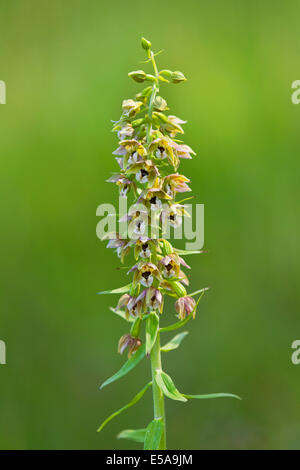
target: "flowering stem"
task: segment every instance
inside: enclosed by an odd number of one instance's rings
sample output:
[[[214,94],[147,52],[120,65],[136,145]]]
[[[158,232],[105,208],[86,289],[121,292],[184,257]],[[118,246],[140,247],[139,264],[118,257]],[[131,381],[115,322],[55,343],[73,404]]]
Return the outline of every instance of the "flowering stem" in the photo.
[[[161,390],[157,384],[155,378],[156,370],[162,368],[161,361],[160,338],[160,334],[158,329],[156,340],[152,349],[150,357],[151,361],[152,382],[154,415],[154,419],[161,419],[163,426],[163,432],[161,440],[159,447],[159,450],[166,450],[166,426],[165,411],[164,396]],[[154,56],[153,52],[149,49],[148,56],[152,63],[154,70],[155,76],[157,81],[153,83],[152,87],[152,91],[149,103],[148,115],[149,119],[149,123],[147,129],[147,142],[149,145],[151,140],[152,122],[152,115],[154,103],[156,95],[159,90],[157,85],[158,81],[158,75],[159,75]],[[158,261],[154,258],[153,261],[155,263]]]
[[[150,357],[151,359],[152,381],[153,398],[154,408],[154,419],[161,419],[163,424],[163,432],[160,444],[158,450],[166,450],[166,424],[165,413],[164,396],[161,390],[157,384],[155,378],[156,370],[162,368],[161,363],[160,339],[160,335],[159,331],[158,331],[155,343],[152,349]]]

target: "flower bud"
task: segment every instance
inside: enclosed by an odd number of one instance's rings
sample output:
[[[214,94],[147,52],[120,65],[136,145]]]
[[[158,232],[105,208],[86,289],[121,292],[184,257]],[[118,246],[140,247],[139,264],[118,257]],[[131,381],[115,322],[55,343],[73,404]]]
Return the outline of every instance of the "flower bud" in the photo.
[[[137,82],[144,82],[147,76],[145,72],[141,70],[137,70],[139,71],[133,71],[129,73],[128,74],[129,78],[130,77]]]
[[[153,82],[156,82],[157,81],[156,77],[150,74],[147,74],[146,76],[146,80]]]
[[[179,83],[183,81],[186,81],[186,77],[184,76],[182,72],[178,71],[174,71],[176,72],[173,72],[171,78],[172,82],[176,84],[177,83]]]
[[[168,121],[167,115],[166,117],[164,114],[163,114],[159,112],[153,112],[152,116],[153,114],[153,116],[158,118],[161,121],[165,123],[169,122]]]
[[[133,128],[139,127],[144,121],[144,118],[139,118],[141,119],[137,119],[133,121],[132,122],[131,124]]]
[[[149,50],[150,49],[152,45],[150,41],[149,41],[143,37],[142,36],[141,41],[142,46],[145,50]]]
[[[187,293],[185,287],[178,281],[169,281],[169,283],[173,289],[174,291],[178,296],[179,297],[183,297],[187,295]]]
[[[142,321],[140,317],[137,317],[132,326],[131,329],[130,333],[132,337],[137,338],[139,335],[140,331],[141,321]]]
[[[163,70],[159,72],[159,76],[160,75],[163,77],[167,78],[171,78],[173,73],[172,71],[165,69],[167,70]]]
[[[173,253],[173,248],[170,242],[164,239],[162,239],[160,243],[163,251],[164,255],[167,255]]]

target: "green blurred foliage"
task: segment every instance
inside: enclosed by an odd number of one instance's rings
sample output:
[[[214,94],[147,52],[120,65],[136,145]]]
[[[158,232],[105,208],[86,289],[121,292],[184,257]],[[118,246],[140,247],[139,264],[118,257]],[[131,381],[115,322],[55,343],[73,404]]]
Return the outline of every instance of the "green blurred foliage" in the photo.
[[[1,0],[0,79],[7,83],[7,104],[0,107],[1,151],[2,249],[0,338],[7,342],[7,366],[0,366],[0,449],[58,449],[139,448],[139,444],[114,439],[123,428],[143,428],[151,419],[151,393],[98,434],[94,431],[106,416],[130,400],[149,378],[150,365],[145,361],[127,377],[99,392],[100,383],[119,368],[125,359],[116,354],[118,338],[128,330],[124,322],[108,311],[118,298],[96,296],[96,292],[128,283],[125,271],[118,271],[118,258],[95,237],[96,207],[103,202],[117,202],[117,191],[104,180],[117,168],[111,153],[116,147],[116,136],[112,133],[110,120],[119,118],[122,99],[132,97],[142,86],[129,80],[126,73],[140,67],[144,56],[139,37],[150,38],[155,49],[166,49],[158,58],[158,66],[183,71],[189,80],[184,84],[161,87],[173,113],[187,120],[185,140],[198,153],[194,160],[182,163],[181,170],[190,177],[197,202],[205,203],[205,247],[210,253],[192,259],[192,290],[211,285],[211,291],[203,298],[196,320],[189,323],[190,334],[179,349],[163,356],[164,368],[184,393],[230,392],[239,394],[244,400],[191,401],[185,404],[167,401],[168,439],[170,449],[206,449],[300,448],[300,367],[291,363],[291,342],[300,337],[299,304],[299,140],[300,107],[291,104],[291,82],[300,78],[299,1],[241,1],[129,2],[73,1]],[[164,314],[164,324],[175,320],[172,301]]]

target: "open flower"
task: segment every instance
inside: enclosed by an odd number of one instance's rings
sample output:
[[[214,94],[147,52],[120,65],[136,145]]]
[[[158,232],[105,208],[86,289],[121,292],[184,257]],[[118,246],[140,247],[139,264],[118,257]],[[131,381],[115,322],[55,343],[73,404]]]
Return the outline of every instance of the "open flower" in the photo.
[[[134,133],[134,129],[132,125],[129,123],[125,123],[118,131],[118,138],[121,140],[125,139],[127,137],[132,137]]]
[[[146,161],[141,161],[134,164],[127,170],[127,174],[135,174],[136,180],[142,184],[147,183],[153,184],[153,183],[159,174],[160,174],[157,168],[151,160],[144,160]]]
[[[136,152],[141,156],[147,155],[146,154],[146,150],[145,148],[138,140],[134,139],[130,139],[126,140],[126,139],[119,142],[119,147],[112,153],[115,155],[122,155],[120,156],[128,155],[128,159],[134,152]]]
[[[185,144],[181,144],[176,146],[176,153],[178,157],[178,158],[187,159],[192,159],[192,156],[190,155],[196,155],[196,154],[189,146]]]
[[[150,144],[149,148],[149,152],[153,153],[157,159],[162,160],[166,158],[167,158],[170,164],[174,166],[174,167],[178,165],[177,156],[175,152],[173,151],[177,148],[177,144],[171,140],[168,136],[163,136],[156,139]]]
[[[187,121],[182,120],[176,116],[170,115],[168,117],[167,123],[165,124],[165,128],[167,132],[169,132],[170,137],[174,138],[177,134],[178,133],[179,133],[183,134],[184,132],[181,126],[181,124],[185,124]]]
[[[195,316],[195,311],[196,303],[194,299],[192,297],[188,296],[184,296],[177,299],[175,303],[175,309],[178,314],[179,319],[182,320],[188,315],[192,314],[193,312],[193,319]]]
[[[125,256],[129,253],[130,249],[129,245],[128,244],[128,240],[120,237],[119,233],[109,233],[103,237],[103,241],[104,240],[109,238],[109,241],[107,245],[107,248],[111,248],[116,249],[117,255],[121,260],[122,264],[124,261]]]
[[[190,182],[190,180],[183,175],[181,175],[177,173],[173,174],[171,174],[164,177],[163,182],[163,187],[168,195],[169,195],[173,198],[175,196],[176,192],[184,192],[191,191],[191,189],[186,183]]]
[[[113,182],[117,184],[120,190],[120,195],[125,196],[126,196],[128,192],[133,186],[134,190],[136,186],[134,182],[124,176],[125,175],[119,174],[115,174],[106,181],[109,182]]]
[[[190,268],[182,258],[175,253],[172,253],[160,259],[160,263],[162,266],[163,272],[163,276],[166,278],[171,278],[175,277],[176,278],[185,279],[185,275],[181,272],[180,267],[181,264],[186,267],[190,269]]]
[[[130,316],[135,317],[140,316],[142,309],[142,302],[135,297],[128,294],[123,294],[120,298],[116,308],[119,309],[125,308],[125,313],[127,318]]]
[[[133,281],[134,285],[138,284],[139,283],[144,286],[146,287],[150,287],[152,285],[154,278],[161,280],[161,276],[159,271],[156,265],[150,262],[146,263],[141,262],[131,268],[129,272],[134,272],[134,276]]]
[[[118,345],[118,351],[121,355],[127,349],[125,348],[129,348],[128,355],[128,357],[132,357],[130,356],[140,347],[142,343],[140,339],[132,336],[129,334],[124,334],[120,339]]]
[[[144,104],[140,101],[135,101],[131,99],[126,99],[128,100],[123,100],[122,107],[123,111],[123,115],[131,118],[132,117],[133,117],[139,112],[141,107]]]

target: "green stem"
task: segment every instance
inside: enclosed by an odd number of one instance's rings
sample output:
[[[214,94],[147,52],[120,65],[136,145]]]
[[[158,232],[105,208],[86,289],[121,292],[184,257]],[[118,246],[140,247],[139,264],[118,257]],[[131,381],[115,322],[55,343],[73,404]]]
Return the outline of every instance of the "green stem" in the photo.
[[[152,383],[153,397],[154,415],[154,419],[161,419],[163,424],[163,433],[160,444],[158,450],[166,450],[166,424],[165,413],[164,396],[162,392],[158,386],[155,379],[156,370],[162,368],[161,362],[160,339],[160,334],[158,329],[157,337],[151,352],[150,357],[151,361]],[[149,50],[148,56],[152,63],[157,81],[153,83],[151,97],[150,97],[148,113],[149,123],[147,129],[147,143],[149,144],[151,140],[152,120],[152,115],[154,102],[156,95],[159,90],[158,85],[158,70],[155,61],[153,52]],[[152,255],[152,260],[155,264],[157,262],[156,255]]]
[[[158,331],[156,340],[151,352],[150,358],[151,358],[152,384],[153,395],[154,411],[154,419],[161,419],[163,424],[163,433],[159,447],[157,450],[166,450],[166,420],[165,415],[164,396],[161,390],[158,386],[155,379],[156,371],[157,369],[161,369],[161,362],[160,339],[160,335],[159,331]]]

